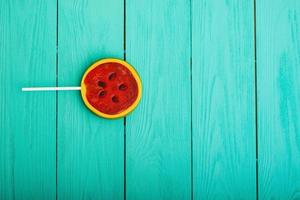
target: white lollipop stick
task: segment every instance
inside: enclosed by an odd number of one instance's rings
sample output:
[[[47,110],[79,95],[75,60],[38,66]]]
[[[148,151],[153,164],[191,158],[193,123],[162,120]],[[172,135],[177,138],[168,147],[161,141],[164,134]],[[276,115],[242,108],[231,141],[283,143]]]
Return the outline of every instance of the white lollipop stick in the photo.
[[[77,87],[73,86],[71,87],[34,87],[22,88],[22,91],[28,92],[31,91],[65,91],[70,90],[68,91],[75,90],[81,90],[81,87]]]

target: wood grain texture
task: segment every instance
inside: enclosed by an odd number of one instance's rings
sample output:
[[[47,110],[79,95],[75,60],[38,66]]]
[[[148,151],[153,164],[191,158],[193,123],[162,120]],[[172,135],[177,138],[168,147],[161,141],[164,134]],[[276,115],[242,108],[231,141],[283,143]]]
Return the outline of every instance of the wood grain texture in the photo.
[[[58,199],[123,199],[123,134],[124,130],[123,123],[123,119],[115,120],[106,120],[95,115],[87,109],[83,103],[79,92],[65,92],[59,94],[58,119],[59,123],[58,128]],[[59,49],[59,64],[58,68],[59,80],[59,85],[63,86],[68,85],[79,85],[84,72],[90,64],[99,59],[107,57],[123,57],[123,1],[119,0],[104,1],[92,0],[83,0],[79,1],[75,0],[59,0],[59,39],[58,43]]]
[[[263,1],[257,1],[257,58],[258,80],[258,99],[259,155],[259,199],[300,199],[300,78],[300,2],[296,0],[265,0]]]
[[[254,45],[253,14],[253,2],[246,0],[221,1],[217,0],[209,1],[193,0],[192,9],[192,86],[193,136],[194,199],[255,199],[256,193],[255,117],[254,74]]]
[[[55,41],[56,25],[56,6],[55,2],[39,2],[31,0],[25,2],[14,0],[0,2],[0,76],[0,158],[0,199],[6,200],[13,199],[55,199],[55,94],[46,92],[44,93],[25,93],[21,92],[21,87],[39,85],[55,84],[55,56],[56,52]]]
[[[150,1],[132,0],[126,2],[126,56],[129,63],[133,64],[140,74],[143,84],[143,96],[139,107],[127,118],[126,131],[126,177],[127,199],[191,199],[190,132],[190,62],[190,8],[189,1],[185,0],[172,1],[168,0],[156,0]]]

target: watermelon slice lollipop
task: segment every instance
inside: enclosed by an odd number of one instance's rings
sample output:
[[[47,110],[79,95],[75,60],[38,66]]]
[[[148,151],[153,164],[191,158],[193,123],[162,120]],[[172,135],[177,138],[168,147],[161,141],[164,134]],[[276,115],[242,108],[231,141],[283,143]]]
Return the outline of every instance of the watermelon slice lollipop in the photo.
[[[135,109],[141,99],[142,91],[142,86],[140,78],[135,69],[128,63],[122,60],[109,58],[100,60],[91,65],[83,75],[81,83],[81,87],[56,87],[34,88],[22,88],[22,91],[33,91],[66,90],[81,90],[81,96],[86,106],[93,112],[99,116],[111,119],[123,117],[125,116]]]

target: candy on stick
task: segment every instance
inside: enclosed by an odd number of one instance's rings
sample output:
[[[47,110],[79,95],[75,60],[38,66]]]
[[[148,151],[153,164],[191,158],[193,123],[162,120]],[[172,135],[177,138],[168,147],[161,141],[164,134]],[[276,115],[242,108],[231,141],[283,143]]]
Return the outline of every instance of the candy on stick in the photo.
[[[99,116],[111,119],[123,117],[125,116],[135,109],[141,98],[142,92],[142,86],[140,77],[134,68],[126,62],[122,60],[109,58],[100,60],[91,65],[83,75],[80,87],[42,87],[22,88],[22,91],[42,91],[75,90],[81,90],[81,96],[86,106],[93,112]]]

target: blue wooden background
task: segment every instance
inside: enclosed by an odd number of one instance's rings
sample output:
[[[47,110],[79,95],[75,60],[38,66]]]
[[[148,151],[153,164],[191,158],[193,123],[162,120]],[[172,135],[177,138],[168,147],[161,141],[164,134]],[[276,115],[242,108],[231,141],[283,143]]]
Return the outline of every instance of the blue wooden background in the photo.
[[[0,200],[21,199],[156,199],[300,199],[300,0],[294,0],[43,0],[1,0],[0,5],[0,195]],[[98,117],[85,108],[78,91],[58,92],[22,93],[20,87],[37,86],[60,86],[79,85],[83,72],[93,62],[104,57],[113,57],[125,59],[135,67],[141,75],[144,91],[141,103],[133,113],[124,119],[106,120]]]

